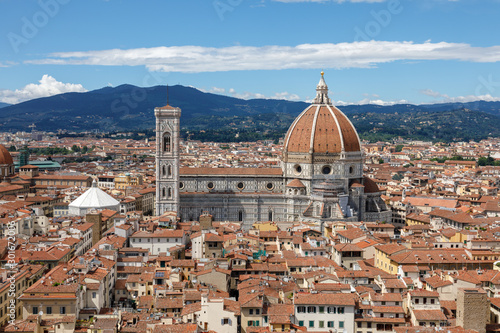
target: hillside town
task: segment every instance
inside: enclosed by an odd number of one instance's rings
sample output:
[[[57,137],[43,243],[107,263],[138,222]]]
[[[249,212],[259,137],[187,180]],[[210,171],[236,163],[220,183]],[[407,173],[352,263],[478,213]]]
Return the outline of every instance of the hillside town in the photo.
[[[155,138],[131,139],[60,138],[50,133],[2,134],[0,201],[2,268],[0,298],[0,323],[4,332],[319,332],[432,332],[442,330],[450,332],[495,332],[500,326],[500,199],[498,195],[500,166],[479,164],[478,157],[499,161],[500,140],[492,139],[479,142],[440,144],[422,142],[364,143],[365,161],[364,173],[379,190],[392,215],[391,221],[361,222],[330,221],[321,225],[305,221],[253,221],[248,229],[239,221],[219,221],[208,212],[201,212],[194,221],[182,222],[174,212],[155,214]],[[282,143],[265,142],[224,144],[183,141],[181,145],[181,171],[189,167],[279,168]],[[66,150],[67,154],[29,154],[47,148]]]

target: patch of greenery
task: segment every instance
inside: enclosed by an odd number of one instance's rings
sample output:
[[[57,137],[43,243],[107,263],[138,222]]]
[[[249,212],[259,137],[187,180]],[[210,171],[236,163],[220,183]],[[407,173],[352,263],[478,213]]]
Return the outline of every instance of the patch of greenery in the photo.
[[[500,161],[495,160],[493,157],[489,156],[487,157],[480,157],[478,160],[478,165],[481,166],[500,166]]]

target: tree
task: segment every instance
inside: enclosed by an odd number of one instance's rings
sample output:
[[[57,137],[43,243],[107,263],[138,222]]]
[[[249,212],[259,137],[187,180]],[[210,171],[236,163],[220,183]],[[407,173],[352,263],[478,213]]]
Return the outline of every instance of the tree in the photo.
[[[494,162],[496,162],[494,158],[490,156],[486,157],[483,156],[478,159],[478,165],[481,166],[493,165],[497,164]]]
[[[13,145],[11,145],[8,149],[9,152],[15,152],[17,150],[15,146]]]
[[[404,177],[398,173],[396,173],[396,174],[392,176],[392,179],[396,181],[399,181]]]
[[[404,146],[405,145],[400,144],[396,146],[396,152],[401,152]]]
[[[71,150],[74,152],[80,152],[81,148],[75,144],[75,145],[72,146]]]

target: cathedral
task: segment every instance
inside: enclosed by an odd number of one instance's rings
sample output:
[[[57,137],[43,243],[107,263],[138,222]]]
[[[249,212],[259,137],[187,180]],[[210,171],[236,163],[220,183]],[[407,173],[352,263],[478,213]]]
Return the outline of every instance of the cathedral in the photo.
[[[207,212],[217,221],[241,221],[246,228],[256,221],[301,221],[322,224],[329,221],[382,221],[391,222],[391,213],[381,198],[379,188],[373,180],[363,176],[363,154],[360,139],[352,123],[332,102],[328,96],[328,89],[322,73],[316,89],[316,96],[310,105],[292,123],[285,137],[280,168],[180,168],[179,136],[181,109],[167,105],[155,109],[156,125],[156,214],[160,215],[167,211],[176,211],[183,221],[197,220],[202,213]]]

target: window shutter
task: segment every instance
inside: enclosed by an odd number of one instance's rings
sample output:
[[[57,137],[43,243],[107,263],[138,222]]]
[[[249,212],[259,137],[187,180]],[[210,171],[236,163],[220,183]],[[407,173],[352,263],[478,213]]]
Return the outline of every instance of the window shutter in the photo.
[[[228,320],[230,327],[232,324],[232,320],[230,319]]]
[[[221,326],[224,325],[224,319],[221,319]]]

